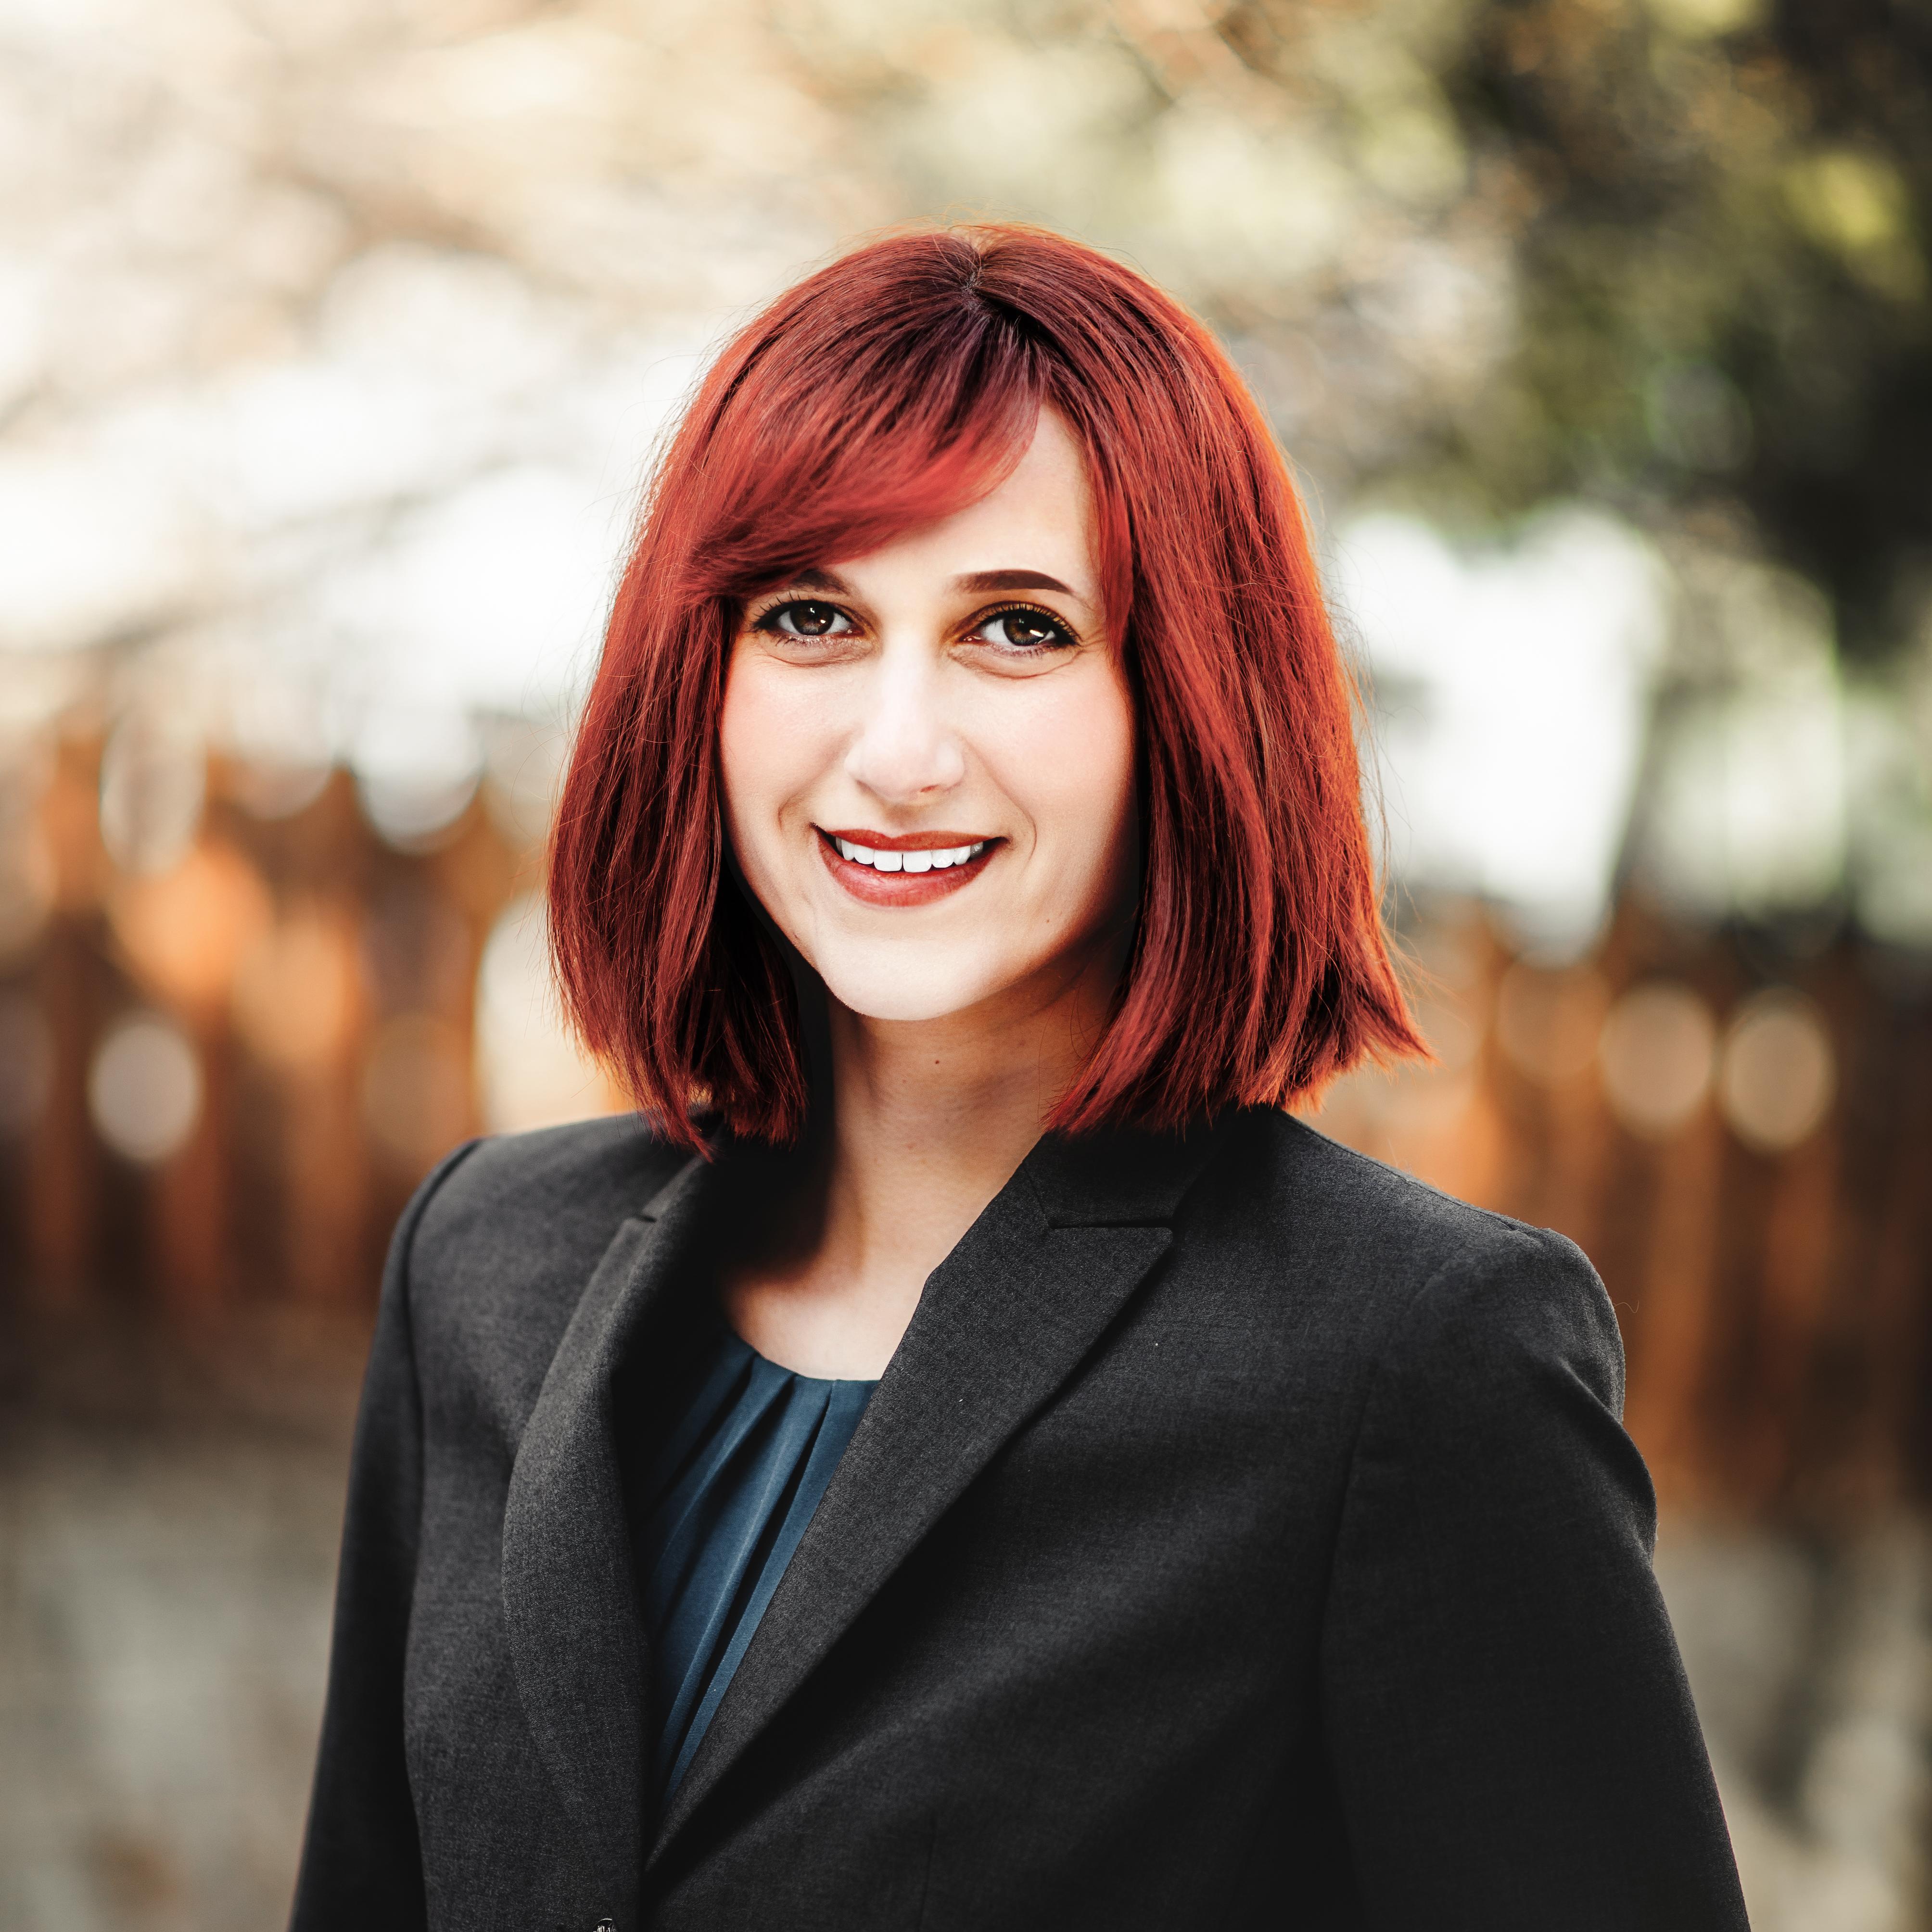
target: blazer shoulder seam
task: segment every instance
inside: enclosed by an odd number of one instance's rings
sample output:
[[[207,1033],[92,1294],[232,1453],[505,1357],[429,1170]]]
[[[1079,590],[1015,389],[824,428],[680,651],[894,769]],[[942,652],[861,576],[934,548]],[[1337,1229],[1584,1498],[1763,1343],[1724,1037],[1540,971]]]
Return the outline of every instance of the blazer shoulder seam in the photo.
[[[1500,1237],[1523,1236],[1534,1240],[1552,1232],[1463,1198],[1403,1168],[1333,1138],[1297,1115],[1286,1113],[1282,1117],[1292,1130],[1321,1144],[1330,1156],[1346,1168],[1369,1170],[1403,1196],[1426,1202],[1444,1210],[1455,1222]],[[1436,1272],[1467,1257],[1466,1247],[1445,1258]]]

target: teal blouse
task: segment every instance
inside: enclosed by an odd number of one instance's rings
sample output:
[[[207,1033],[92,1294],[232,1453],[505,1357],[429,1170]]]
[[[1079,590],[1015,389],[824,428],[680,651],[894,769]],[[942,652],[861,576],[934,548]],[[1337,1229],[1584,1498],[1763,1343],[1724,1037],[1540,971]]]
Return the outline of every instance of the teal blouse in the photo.
[[[807,1378],[769,1362],[721,1323],[720,1338],[684,1384],[692,1394],[651,1465],[643,1486],[636,1551],[650,1652],[656,1786],[661,1803],[683,1777],[860,1420],[876,1382]]]

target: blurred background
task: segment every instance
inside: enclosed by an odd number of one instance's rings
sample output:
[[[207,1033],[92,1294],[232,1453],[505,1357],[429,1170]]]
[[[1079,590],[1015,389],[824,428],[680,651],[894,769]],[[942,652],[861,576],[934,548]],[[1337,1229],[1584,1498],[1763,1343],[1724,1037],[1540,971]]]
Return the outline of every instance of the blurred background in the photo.
[[[416,1180],[454,1141],[621,1105],[557,1027],[535,893],[551,795],[651,445],[723,330],[852,236],[906,218],[987,212],[1041,220],[1125,254],[1208,316],[1256,386],[1303,479],[1365,701],[1393,908],[1436,1064],[1345,1081],[1314,1116],[1324,1130],[1468,1198],[1571,1233],[1605,1276],[1630,1349],[1630,1418],[1664,1500],[1660,1557],[1759,1932],[1883,1932],[1932,1925],[1925,1851],[1932,1718],[1932,14],[1903,0],[0,0],[0,1926],[209,1932],[278,1924],[287,1904],[318,1712],[349,1420],[386,1232]]]

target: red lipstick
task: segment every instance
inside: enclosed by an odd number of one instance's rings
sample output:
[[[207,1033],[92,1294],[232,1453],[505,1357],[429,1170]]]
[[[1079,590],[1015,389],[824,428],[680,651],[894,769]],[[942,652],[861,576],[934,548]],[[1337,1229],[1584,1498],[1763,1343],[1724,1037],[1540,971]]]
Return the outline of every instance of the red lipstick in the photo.
[[[948,830],[894,835],[864,828],[816,829],[821,856],[840,886],[863,903],[877,907],[918,907],[951,895],[976,878],[1003,840],[981,835]]]

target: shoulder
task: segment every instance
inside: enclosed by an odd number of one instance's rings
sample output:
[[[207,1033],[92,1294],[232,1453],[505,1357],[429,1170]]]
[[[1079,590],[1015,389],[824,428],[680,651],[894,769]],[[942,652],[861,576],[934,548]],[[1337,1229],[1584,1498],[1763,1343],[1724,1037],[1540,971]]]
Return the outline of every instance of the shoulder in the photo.
[[[689,1156],[654,1132],[635,1114],[601,1117],[530,1132],[488,1136],[472,1142],[432,1178],[421,1209],[418,1246],[456,1241],[479,1233],[496,1240],[522,1232],[604,1220],[614,1222],[637,1211],[681,1168]]]
[[[691,1157],[668,1144],[635,1116],[611,1116],[524,1133],[485,1137],[457,1151],[424,1184],[404,1222],[409,1300],[417,1325],[438,1326],[438,1316],[458,1318],[466,1328],[494,1319],[518,1323],[527,1318],[547,1326],[546,1310],[569,1311],[622,1222],[637,1214]]]
[[[1568,1365],[1606,1403],[1621,1406],[1623,1354],[1612,1305],[1587,1257],[1567,1238],[1448,1196],[1405,1173],[1334,1142],[1291,1114],[1257,1108],[1233,1120],[1187,1202],[1188,1218],[1214,1246],[1242,1251],[1248,1271],[1300,1317],[1335,1336],[1342,1330],[1389,1372],[1420,1369],[1474,1386],[1489,1368],[1530,1355]]]

